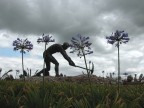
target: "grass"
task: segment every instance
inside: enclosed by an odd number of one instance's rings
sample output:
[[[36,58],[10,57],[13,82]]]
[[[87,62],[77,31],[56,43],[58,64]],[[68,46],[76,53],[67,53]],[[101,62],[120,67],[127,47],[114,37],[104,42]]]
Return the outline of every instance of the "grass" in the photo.
[[[120,85],[120,93],[118,93],[117,89],[117,85],[110,85],[96,84],[92,84],[92,88],[93,94],[92,94],[88,84],[83,83],[83,84],[62,82],[60,83],[49,82],[51,83],[45,82],[45,88],[43,92],[42,86],[43,88],[42,83],[25,82],[13,81],[12,82],[8,81],[0,81],[0,104],[1,108],[143,108],[144,106],[144,85]]]

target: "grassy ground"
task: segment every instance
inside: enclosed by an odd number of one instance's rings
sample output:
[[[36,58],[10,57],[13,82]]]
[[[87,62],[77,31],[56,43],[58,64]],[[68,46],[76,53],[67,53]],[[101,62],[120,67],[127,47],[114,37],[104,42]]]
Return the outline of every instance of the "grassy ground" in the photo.
[[[45,82],[44,88],[42,83],[29,82],[17,81],[0,81],[0,104],[1,108],[144,108],[144,85],[121,85],[120,88],[120,92],[118,95],[117,89],[117,85],[101,84],[92,84],[91,88],[88,83],[84,83],[80,84],[78,83],[64,82]]]

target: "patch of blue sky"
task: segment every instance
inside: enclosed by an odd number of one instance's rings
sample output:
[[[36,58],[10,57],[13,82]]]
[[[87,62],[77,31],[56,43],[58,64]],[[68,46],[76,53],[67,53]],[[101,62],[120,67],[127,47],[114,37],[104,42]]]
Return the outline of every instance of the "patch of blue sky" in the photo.
[[[8,48],[0,48],[0,56],[7,57],[21,57],[21,55],[20,50],[16,51],[12,50],[14,49]],[[25,56],[26,56],[26,57],[30,55],[29,52],[27,52],[23,55]]]
[[[43,59],[43,58],[42,54],[41,56],[39,55],[35,56],[39,59]]]

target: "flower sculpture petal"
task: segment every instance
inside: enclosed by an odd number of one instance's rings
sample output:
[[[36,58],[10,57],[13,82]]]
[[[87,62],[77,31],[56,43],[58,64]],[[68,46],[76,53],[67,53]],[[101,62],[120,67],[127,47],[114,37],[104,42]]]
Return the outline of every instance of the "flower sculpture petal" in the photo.
[[[50,42],[55,42],[55,40],[50,38],[52,38],[52,36],[47,35],[45,37],[43,33],[42,37],[38,38],[37,41],[38,43],[45,42],[47,44]]]
[[[26,53],[27,50],[28,52],[33,49],[33,44],[31,43],[32,42],[27,39],[23,40],[18,38],[17,39],[13,41],[14,50],[16,50],[14,51],[20,50],[21,53]]]
[[[81,57],[85,55],[93,53],[93,50],[92,52],[90,47],[92,43],[89,43],[88,39],[89,41],[89,37],[84,37],[79,34],[75,37],[72,37],[71,43],[73,44],[70,44],[70,49],[72,49],[72,51],[70,53],[78,52],[79,53],[77,54],[80,58]]]
[[[119,45],[119,44],[125,43],[125,44],[130,40],[128,36],[128,33],[126,33],[123,31],[119,31],[117,30],[114,34],[113,32],[111,36],[106,36],[107,41],[108,43],[113,45],[114,43],[117,48]]]

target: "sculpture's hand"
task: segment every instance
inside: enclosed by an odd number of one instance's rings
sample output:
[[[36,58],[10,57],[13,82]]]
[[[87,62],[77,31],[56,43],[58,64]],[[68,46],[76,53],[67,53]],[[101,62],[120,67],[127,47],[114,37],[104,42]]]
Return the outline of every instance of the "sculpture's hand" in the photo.
[[[75,64],[72,60],[70,63],[69,61],[69,65],[74,66],[75,66]]]

